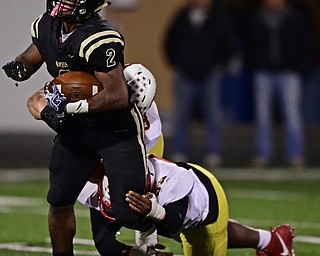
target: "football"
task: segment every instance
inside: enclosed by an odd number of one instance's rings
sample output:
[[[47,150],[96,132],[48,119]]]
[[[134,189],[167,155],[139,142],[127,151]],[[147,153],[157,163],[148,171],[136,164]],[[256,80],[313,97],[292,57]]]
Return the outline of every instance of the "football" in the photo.
[[[54,83],[58,88],[66,97],[69,102],[75,102],[79,100],[86,99],[96,94],[104,88],[101,85],[97,80],[95,76],[89,73],[81,71],[70,71],[72,72],[67,72],[57,77],[52,80],[49,86],[49,91],[52,91],[51,86]]]

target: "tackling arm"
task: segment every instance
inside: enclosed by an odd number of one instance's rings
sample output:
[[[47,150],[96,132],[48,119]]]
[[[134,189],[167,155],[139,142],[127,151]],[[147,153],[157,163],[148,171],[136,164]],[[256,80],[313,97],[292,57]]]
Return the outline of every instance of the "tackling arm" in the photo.
[[[177,232],[182,226],[188,207],[188,197],[184,197],[177,201],[168,204],[163,207],[154,200],[153,194],[149,193],[145,195],[140,195],[130,190],[126,195],[126,200],[129,204],[130,208],[134,211],[155,221],[156,226],[162,234],[168,234]]]

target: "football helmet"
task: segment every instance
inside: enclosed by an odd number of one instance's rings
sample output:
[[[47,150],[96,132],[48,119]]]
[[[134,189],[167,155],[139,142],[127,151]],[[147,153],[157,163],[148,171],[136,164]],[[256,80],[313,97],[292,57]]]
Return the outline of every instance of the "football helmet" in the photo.
[[[67,22],[75,22],[87,19],[92,15],[98,12],[103,8],[111,4],[111,1],[101,0],[47,0],[47,12],[52,16]]]
[[[131,91],[132,96],[130,101],[135,103],[143,115],[148,109],[149,109],[154,99],[156,91],[156,80],[152,74],[147,68],[140,64],[129,64],[125,66],[124,72],[124,76],[127,83]]]

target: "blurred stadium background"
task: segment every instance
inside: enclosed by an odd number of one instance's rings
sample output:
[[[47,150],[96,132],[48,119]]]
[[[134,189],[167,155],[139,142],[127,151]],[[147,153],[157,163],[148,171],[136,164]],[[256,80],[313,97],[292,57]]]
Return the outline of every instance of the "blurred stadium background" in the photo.
[[[300,240],[308,236],[308,242],[297,242],[297,255],[309,256],[320,255],[319,247],[320,231],[319,205],[320,158],[319,135],[320,113],[320,69],[317,65],[310,79],[306,79],[304,95],[304,115],[306,122],[306,154],[308,169],[298,172],[284,167],[281,122],[275,124],[276,154],[273,168],[269,170],[254,170],[249,168],[253,152],[253,143],[254,129],[250,85],[243,76],[244,82],[236,86],[227,81],[223,91],[222,102],[224,111],[223,140],[225,156],[224,167],[214,171],[224,186],[229,197],[231,216],[247,224],[263,228],[289,221],[295,225]],[[18,88],[0,71],[0,206],[0,255],[34,255],[34,252],[14,252],[2,249],[1,244],[19,242],[40,246],[48,247],[47,237],[46,208],[45,196],[47,187],[47,165],[54,135],[42,122],[34,121],[26,108],[26,102],[29,96],[43,85],[49,78],[44,67],[28,81],[20,83]],[[142,63],[152,71],[157,79],[158,89],[156,99],[163,122],[163,130],[165,137],[165,157],[170,159],[172,131],[172,103],[171,86],[172,72],[166,63],[162,51],[163,34],[172,15],[185,0],[138,0],[133,8],[125,9],[113,8],[104,13],[112,18],[126,38],[126,62]],[[2,64],[12,59],[30,44],[30,23],[45,10],[45,0],[28,0],[28,9],[22,0],[11,0],[0,3],[0,22],[1,46],[0,57]],[[320,47],[319,39],[320,31],[320,2],[316,0],[292,0],[310,14],[314,24],[318,55]],[[200,145],[203,137],[201,120],[196,119],[191,125],[192,133],[191,143],[193,151],[190,161],[201,163]],[[248,10],[259,1],[253,0],[226,0],[221,2],[233,12],[242,9]],[[87,211],[81,208],[77,211],[85,216],[80,218],[78,237],[90,239],[90,227],[88,221]],[[229,255],[253,255],[252,250],[231,251]],[[25,204],[18,200],[18,206],[7,206],[8,200],[13,202],[15,197],[21,197]],[[88,250],[85,245],[81,250]],[[31,198],[37,201],[27,201]],[[20,180],[24,176],[27,180]]]
[[[163,122],[166,141],[165,156],[169,159],[171,152],[172,122],[174,118],[173,109],[172,86],[172,71],[164,59],[162,48],[163,36],[173,14],[186,0],[159,1],[153,0],[130,0],[120,1],[115,0],[113,8],[107,9],[103,14],[110,18],[124,35],[126,39],[126,62],[137,63],[142,63],[154,73],[158,85],[156,99]],[[33,166],[46,167],[53,134],[43,122],[35,122],[27,110],[26,103],[29,96],[46,82],[49,78],[44,66],[30,80],[20,83],[17,88],[13,82],[7,78],[4,72],[0,72],[0,104],[1,108],[0,117],[0,167],[16,167]],[[221,99],[224,119],[222,139],[225,158],[224,162],[226,167],[233,166],[250,166],[253,155],[254,131],[251,86],[247,75],[244,71],[239,77],[226,77],[224,84]],[[320,30],[320,2],[316,0],[290,0],[293,4],[297,5],[309,15],[313,22],[317,47],[315,59],[315,67],[306,78],[303,95],[303,109],[306,122],[306,155],[308,166],[313,167],[320,166],[320,150],[318,146],[319,136],[318,129],[320,122],[320,67],[318,63],[320,44],[319,40]],[[2,64],[12,59],[30,44],[30,23],[42,13],[45,8],[45,3],[41,0],[29,0],[27,5],[31,8],[25,9],[20,0],[12,0],[7,3],[5,7],[0,10],[1,51],[0,53]],[[260,1],[252,0],[216,0],[226,7],[237,24],[238,18]],[[201,129],[201,119],[196,119],[190,126],[193,135],[190,139],[193,153],[191,161],[200,162],[200,148],[202,136]],[[275,111],[275,135],[277,143],[274,166],[283,166],[283,145],[281,123],[277,111]],[[129,2],[134,5],[128,7]],[[232,83],[237,79],[239,79],[237,83]]]

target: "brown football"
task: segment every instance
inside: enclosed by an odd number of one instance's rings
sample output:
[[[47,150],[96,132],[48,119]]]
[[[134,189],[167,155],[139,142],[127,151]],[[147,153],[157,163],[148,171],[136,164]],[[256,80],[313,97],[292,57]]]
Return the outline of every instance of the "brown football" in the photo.
[[[74,102],[79,100],[86,99],[94,95],[104,88],[101,85],[97,80],[95,76],[89,73],[81,71],[70,71],[72,72],[67,72],[57,77],[52,80],[49,86],[49,90],[51,91],[51,86],[53,82],[58,88],[66,97],[69,102]]]

